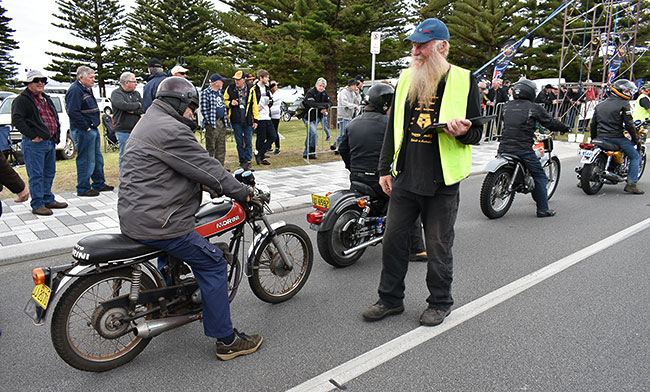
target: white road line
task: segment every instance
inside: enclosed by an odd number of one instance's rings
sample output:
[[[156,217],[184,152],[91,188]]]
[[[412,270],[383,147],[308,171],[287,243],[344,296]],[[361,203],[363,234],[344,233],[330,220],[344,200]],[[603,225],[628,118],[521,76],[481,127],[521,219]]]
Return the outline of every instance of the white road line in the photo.
[[[560,272],[573,265],[633,235],[650,227],[650,218],[649,218],[538,270],[469,303],[453,311],[439,327],[419,327],[315,377],[303,383],[288,390],[289,392],[318,391],[329,391],[337,388],[330,380],[342,385],[359,376],[419,345],[470,319]]]

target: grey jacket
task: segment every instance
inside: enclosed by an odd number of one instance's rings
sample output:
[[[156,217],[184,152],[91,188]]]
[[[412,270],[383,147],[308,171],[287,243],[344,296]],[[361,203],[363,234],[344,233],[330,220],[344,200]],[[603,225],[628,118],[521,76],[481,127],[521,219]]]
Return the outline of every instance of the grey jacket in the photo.
[[[351,120],[354,116],[356,109],[360,104],[360,96],[356,93],[354,91],[350,91],[346,86],[339,91],[337,99],[338,111],[337,118],[347,120]]]
[[[168,104],[157,98],[134,128],[127,142],[122,160],[118,201],[118,214],[122,233],[131,238],[146,240],[175,238],[191,232],[195,225],[194,215],[201,202],[201,183],[220,193],[241,201],[247,199],[248,189],[224,169],[218,160],[210,157],[208,153],[198,142],[187,120],[181,116]]]
[[[111,101],[114,114],[113,117],[114,128],[116,132],[131,132],[143,113],[142,106],[142,99],[138,91],[126,92],[121,86],[112,91],[111,97]]]

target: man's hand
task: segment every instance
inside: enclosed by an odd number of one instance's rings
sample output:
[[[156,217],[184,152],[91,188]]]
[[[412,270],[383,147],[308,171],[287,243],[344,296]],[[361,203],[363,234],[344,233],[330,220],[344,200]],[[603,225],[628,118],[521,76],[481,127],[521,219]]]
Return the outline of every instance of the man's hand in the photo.
[[[30,194],[27,186],[25,186],[24,190],[19,193],[18,194],[18,198],[14,200],[16,201],[14,202],[23,202],[29,199]]]
[[[34,137],[36,138],[32,139],[32,142],[34,142],[38,143],[44,140],[40,137]]]
[[[464,119],[452,119],[447,122],[447,127],[444,129],[447,134],[452,137],[460,136],[466,134],[469,130],[472,124],[470,120]]]
[[[253,123],[252,126],[253,130],[255,130],[257,128],[258,124],[257,123]]]
[[[383,191],[389,196],[390,196],[392,189],[392,176],[390,175],[386,175],[384,176],[380,176],[379,181],[379,183]]]
[[[238,106],[238,100],[234,99],[236,100],[232,100],[231,102],[231,106]]]

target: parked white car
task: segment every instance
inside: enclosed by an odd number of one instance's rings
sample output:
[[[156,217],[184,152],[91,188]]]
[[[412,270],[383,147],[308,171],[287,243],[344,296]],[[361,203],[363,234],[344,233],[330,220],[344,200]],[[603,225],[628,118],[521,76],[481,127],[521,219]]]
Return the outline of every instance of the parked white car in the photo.
[[[57,111],[61,127],[61,135],[60,140],[56,147],[57,151],[57,156],[62,159],[71,159],[75,157],[76,153],[76,149],[70,133],[70,121],[65,109],[65,94],[48,94],[52,100]],[[14,94],[5,98],[0,105],[0,126],[7,125],[12,126],[12,130],[10,133],[10,137],[13,142],[20,142],[22,138],[22,134],[13,127],[11,123],[11,110],[13,101],[18,95]]]
[[[112,108],[112,104],[110,98],[98,97],[96,97],[96,99],[100,112],[105,113],[111,115],[113,112]]]

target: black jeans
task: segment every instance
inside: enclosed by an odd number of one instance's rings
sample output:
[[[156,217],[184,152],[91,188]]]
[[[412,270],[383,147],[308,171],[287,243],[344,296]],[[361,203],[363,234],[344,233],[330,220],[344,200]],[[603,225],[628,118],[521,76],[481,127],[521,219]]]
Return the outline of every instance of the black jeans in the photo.
[[[413,226],[419,215],[424,226],[426,247],[428,258],[426,282],[430,294],[426,301],[432,306],[444,311],[452,307],[451,285],[453,278],[453,263],[452,248],[455,234],[454,229],[459,203],[459,184],[449,186],[440,185],[434,196],[421,196],[398,187],[392,189],[388,213],[388,223],[383,241],[383,265],[378,292],[381,303],[392,307],[402,305],[405,287],[404,280],[408,268],[409,242],[410,230],[404,230]]]
[[[257,154],[257,158],[260,162],[263,159],[264,155],[270,148],[272,144],[275,140],[275,129],[271,120],[259,120],[258,125],[256,129],[257,134],[256,143]]]
[[[548,203],[547,186],[548,179],[541,165],[540,159],[537,156],[533,150],[527,150],[525,151],[503,151],[507,153],[516,155],[521,159],[533,178],[535,185],[532,195],[537,207],[537,212],[543,212],[549,209]]]

